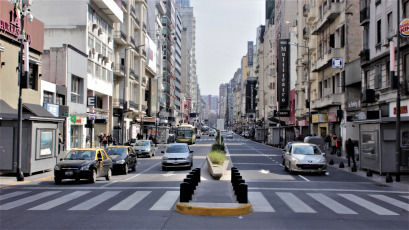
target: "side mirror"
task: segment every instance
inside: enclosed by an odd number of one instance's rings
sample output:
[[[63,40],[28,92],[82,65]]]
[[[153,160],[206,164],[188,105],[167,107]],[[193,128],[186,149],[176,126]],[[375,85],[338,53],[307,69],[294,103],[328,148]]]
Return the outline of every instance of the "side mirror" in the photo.
[[[98,158],[98,161],[102,161],[102,158]]]
[[[164,153],[164,151],[161,151],[161,153]]]
[[[60,161],[63,161],[63,158],[60,158]]]

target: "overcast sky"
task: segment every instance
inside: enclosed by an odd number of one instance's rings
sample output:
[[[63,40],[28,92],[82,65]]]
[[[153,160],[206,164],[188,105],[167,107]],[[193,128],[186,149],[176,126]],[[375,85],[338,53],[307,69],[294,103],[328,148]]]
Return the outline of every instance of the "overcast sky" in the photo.
[[[233,77],[235,72],[240,66],[241,58],[247,54],[247,41],[254,41],[255,43],[257,27],[265,23],[265,0],[190,0],[190,4],[194,9],[194,15],[196,19],[196,50],[197,72],[200,89],[202,95],[219,95],[219,85],[223,83],[228,83]]]

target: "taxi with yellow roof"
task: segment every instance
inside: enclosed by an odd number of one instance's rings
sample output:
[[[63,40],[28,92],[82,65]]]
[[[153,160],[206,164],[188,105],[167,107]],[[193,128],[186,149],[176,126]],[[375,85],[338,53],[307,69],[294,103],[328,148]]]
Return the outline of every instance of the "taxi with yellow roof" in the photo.
[[[95,183],[97,177],[105,177],[106,180],[110,180],[112,175],[112,171],[113,165],[112,160],[107,154],[104,149],[100,148],[85,148],[81,149],[74,149],[68,152],[65,157],[60,160],[56,165],[54,169],[54,180],[56,184],[60,184],[63,179],[74,179],[78,182],[82,179],[87,179],[91,183]]]

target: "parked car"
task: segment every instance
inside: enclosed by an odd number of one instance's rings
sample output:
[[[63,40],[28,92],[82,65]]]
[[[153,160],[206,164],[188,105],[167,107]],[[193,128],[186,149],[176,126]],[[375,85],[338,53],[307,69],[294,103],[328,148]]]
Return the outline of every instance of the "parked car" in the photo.
[[[249,136],[249,132],[247,131],[244,132],[244,137],[248,138]]]
[[[155,149],[153,144],[151,140],[138,140],[140,141],[136,141],[134,146],[133,147],[137,156],[137,157],[144,156],[148,156],[149,158],[153,156],[155,156]]]
[[[230,132],[228,134],[227,132],[226,139],[233,139],[233,134],[234,133]]]
[[[215,136],[215,132],[216,131],[213,130],[209,131],[209,136]]]
[[[82,179],[88,179],[90,183],[95,183],[97,177],[104,177],[108,180],[110,180],[112,175],[112,170],[113,164],[111,159],[109,158],[104,149],[98,148],[90,149],[76,149],[72,150],[63,158],[56,165],[54,169],[54,180],[56,184],[60,184],[63,179],[74,179],[78,182]]]
[[[199,139],[201,138],[201,135],[199,131],[196,135],[196,138]]]
[[[288,142],[284,148],[282,152],[282,165],[284,165],[284,158],[285,154],[289,149],[292,145],[292,144],[297,143],[304,143],[300,141],[291,141],[293,142]]]
[[[162,158],[162,170],[166,170],[170,168],[189,167],[187,168],[191,169],[193,165],[193,151],[190,150],[188,145],[185,143],[179,143],[175,144],[169,144],[165,150],[160,152],[164,154]]]
[[[137,161],[137,157],[135,151],[131,148],[133,147],[125,146],[111,146],[106,149],[106,151],[108,155],[112,160],[113,164],[113,171],[116,172],[121,172],[126,175],[128,173],[129,169],[129,168],[133,170],[131,171],[136,171]]]
[[[326,154],[321,151],[318,146],[314,144],[304,143],[293,143],[285,154],[284,159],[284,167],[286,171],[287,169],[290,173],[297,172],[317,172],[325,175],[327,168],[326,158]]]

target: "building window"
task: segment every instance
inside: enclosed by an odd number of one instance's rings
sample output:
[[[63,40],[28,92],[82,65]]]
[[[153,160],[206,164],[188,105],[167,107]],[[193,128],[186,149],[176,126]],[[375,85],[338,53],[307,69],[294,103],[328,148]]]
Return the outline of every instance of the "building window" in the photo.
[[[101,53],[101,42],[97,39],[95,39],[95,48],[97,53]]]
[[[94,63],[92,61],[88,60],[87,71],[88,73],[92,75],[94,71]]]
[[[381,67],[383,67],[379,64],[375,66],[375,89],[381,88],[382,86],[382,76]]]
[[[381,25],[381,20],[378,20],[377,23],[377,44],[381,44],[382,40],[381,42],[382,37],[382,33],[380,32],[382,32]]]
[[[90,33],[88,36],[88,46],[91,50],[91,52],[93,47],[94,49],[94,38]]]
[[[44,103],[48,103],[53,104],[54,100],[53,99],[53,94],[52,92],[44,91],[43,94],[43,101]]]
[[[406,0],[403,4],[403,18],[407,18],[409,15],[409,1]]]
[[[364,73],[364,87],[365,89],[369,89],[370,88],[369,85],[370,87],[369,82],[369,70],[366,70]]]
[[[340,47],[344,47],[345,45],[345,25],[342,25],[340,32]]]
[[[390,73],[390,61],[387,61],[386,64],[386,86],[390,86],[391,82]]]
[[[392,12],[390,12],[389,14],[388,12],[387,18],[388,28],[387,26],[388,30],[388,38],[392,37],[393,35],[393,27],[394,29],[393,23]]]
[[[60,105],[64,105],[65,103],[65,96],[61,94],[58,94],[56,98],[56,104]]]
[[[81,104],[83,104],[83,79],[78,77],[74,75],[72,75],[71,88],[71,102]]]

